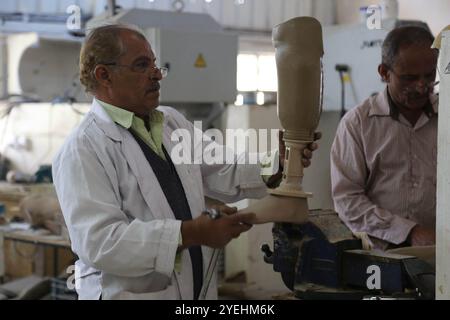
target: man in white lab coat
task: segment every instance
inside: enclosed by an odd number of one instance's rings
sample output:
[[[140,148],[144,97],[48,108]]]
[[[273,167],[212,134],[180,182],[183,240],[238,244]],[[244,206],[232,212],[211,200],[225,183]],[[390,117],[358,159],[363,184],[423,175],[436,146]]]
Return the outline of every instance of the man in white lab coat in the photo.
[[[90,111],[81,124],[68,138],[52,163],[55,186],[69,232],[73,251],[80,257],[76,264],[76,289],[81,299],[198,299],[213,248],[222,248],[232,239],[249,229],[253,214],[234,214],[236,209],[224,208],[225,215],[215,221],[203,213],[205,209],[204,197],[208,196],[229,203],[245,198],[260,198],[266,194],[266,186],[262,178],[260,164],[237,164],[240,155],[235,155],[233,163],[212,165],[175,163],[171,153],[176,144],[171,138],[175,130],[182,129],[193,138],[197,129],[179,113],[172,108],[159,106],[159,81],[163,78],[162,69],[155,66],[155,57],[150,45],[140,32],[126,26],[110,25],[93,30],[84,43],[80,56],[80,81],[95,97]],[[217,286],[213,279],[205,298],[212,299],[217,298]],[[311,153],[318,145],[312,144],[305,151],[304,165],[308,166]]]

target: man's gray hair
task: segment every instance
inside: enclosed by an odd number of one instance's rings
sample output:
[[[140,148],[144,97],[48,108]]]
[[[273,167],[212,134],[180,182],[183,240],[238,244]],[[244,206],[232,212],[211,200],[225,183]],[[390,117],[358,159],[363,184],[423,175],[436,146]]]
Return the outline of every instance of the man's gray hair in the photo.
[[[393,68],[395,64],[397,56],[399,52],[400,48],[407,47],[413,45],[424,45],[430,48],[434,40],[434,37],[431,32],[423,27],[417,26],[404,26],[392,30],[388,34],[382,45],[382,63],[389,68]]]
[[[110,24],[97,27],[89,31],[80,53],[79,63],[80,81],[85,88],[86,92],[94,93],[98,84],[94,74],[95,67],[99,64],[116,62],[126,51],[122,42],[121,35],[122,31],[131,31],[135,33],[144,40],[146,39],[142,32],[135,26],[122,24]]]

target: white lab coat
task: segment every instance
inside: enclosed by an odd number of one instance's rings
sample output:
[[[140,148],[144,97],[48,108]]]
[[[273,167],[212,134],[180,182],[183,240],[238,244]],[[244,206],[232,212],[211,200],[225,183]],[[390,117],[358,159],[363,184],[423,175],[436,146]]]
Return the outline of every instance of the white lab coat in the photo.
[[[101,293],[103,299],[193,299],[193,278],[189,252],[185,249],[182,254],[182,266],[180,272],[174,270],[174,264],[178,243],[181,221],[176,220],[153,171],[136,141],[127,130],[113,122],[95,98],[91,109],[77,129],[69,136],[53,162],[53,179],[64,217],[68,228],[73,250],[80,258],[76,263],[76,288],[80,299],[98,299]],[[260,175],[260,166],[228,164],[212,165],[193,165],[181,164],[175,166],[183,186],[194,219],[205,209],[204,195],[226,202],[233,202],[245,198],[260,198],[266,194],[266,188]],[[169,154],[176,143],[171,140],[171,133],[178,128],[184,128],[193,134],[196,128],[179,113],[170,107],[158,107],[165,115],[163,143]],[[212,252],[211,248],[203,246],[203,269],[205,273]],[[213,279],[206,299],[217,299],[217,284]]]

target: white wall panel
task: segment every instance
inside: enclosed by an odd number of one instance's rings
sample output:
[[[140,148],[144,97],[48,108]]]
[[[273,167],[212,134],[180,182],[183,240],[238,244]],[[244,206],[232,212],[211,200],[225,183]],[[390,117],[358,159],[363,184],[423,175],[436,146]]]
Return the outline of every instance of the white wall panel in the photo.
[[[57,1],[58,5],[57,9],[58,11],[58,13],[66,13],[67,8],[72,5],[79,5],[81,8],[81,3],[77,2],[79,1],[69,0],[60,0],[62,1]],[[92,8],[88,7],[86,9],[92,10]],[[46,1],[45,1],[43,2],[48,2]],[[45,13],[44,11],[43,13]],[[82,9],[83,11],[83,8]]]
[[[204,12],[209,9],[205,7],[207,7],[211,4],[215,3],[214,2],[208,3],[203,2],[205,1],[195,0],[185,0],[185,11],[189,12],[193,12],[198,13]]]
[[[332,0],[212,0],[208,3],[204,0],[183,0],[185,5],[184,11],[189,12],[208,13],[221,24],[225,27],[229,28],[262,31],[270,31],[277,24],[296,16],[307,15],[318,16],[323,24],[330,24],[334,21],[335,11]],[[75,4],[80,6],[83,13],[96,15],[104,11],[108,0],[20,0],[16,1],[10,0],[1,0],[0,5],[0,12],[48,13],[65,13],[68,6]],[[172,5],[174,0],[117,0],[117,5],[127,9],[135,7],[144,9],[167,10],[173,11]]]
[[[305,0],[301,2],[305,4],[302,12],[309,12],[320,21],[323,25],[327,25],[336,24],[336,9],[338,5],[338,1],[328,0]]]
[[[18,2],[18,6],[17,10],[20,12],[29,13],[36,13],[37,11],[38,0],[31,1],[25,0],[19,0],[21,1],[16,1]]]
[[[423,20],[428,23],[430,28],[435,35],[442,31],[440,30],[450,23],[449,15],[450,9],[450,0],[431,0],[427,1],[409,0],[407,1],[403,0],[399,0],[399,14],[401,18],[406,19],[410,19]]]
[[[151,2],[147,0],[136,0],[135,2],[135,6],[139,8],[146,9],[155,9],[160,10],[164,8],[168,2],[166,1],[155,1]],[[120,0],[116,3],[120,4]]]
[[[105,11],[105,8],[107,4],[107,1],[105,0],[92,0],[93,4],[93,12],[91,12],[91,14],[96,15],[100,13]],[[117,3],[120,5],[120,2]],[[69,1],[70,3],[70,0]]]
[[[284,3],[284,13],[283,18],[284,20],[288,20],[295,17],[299,15],[300,10],[299,9],[300,3],[303,1],[295,0],[285,0]]]
[[[122,8],[127,9],[134,8],[136,5],[137,0],[121,0],[117,2],[117,5],[121,6]],[[93,2],[90,0],[85,0],[88,1]]]
[[[209,3],[206,3],[202,0],[196,0],[198,11],[192,11],[195,12],[209,13],[215,20],[219,22],[222,21],[222,9],[223,1],[213,1]]]
[[[17,8],[18,1],[14,0],[2,0],[0,4],[0,12],[14,12],[18,9]]]
[[[262,30],[266,29],[270,22],[269,17],[269,12],[268,8],[270,0],[256,0],[258,1],[254,1],[253,16],[253,25],[255,29],[259,29]]]
[[[300,1],[299,7],[298,11],[299,15],[304,15],[308,13],[313,13],[313,5],[312,5],[314,0],[302,0],[304,1]]]
[[[270,30],[271,29],[276,25],[282,22],[284,17],[283,18],[284,12],[284,6],[282,2],[276,1],[270,1],[269,4],[268,9],[270,13],[269,20],[269,25],[271,26]]]
[[[229,26],[235,25],[235,6],[234,1],[223,1],[222,4],[222,19],[223,20],[219,21],[222,25]]]
[[[39,8],[39,12],[46,13],[56,13],[60,12],[60,6],[59,8],[60,1],[56,0],[48,0],[44,1],[41,1],[40,4]]]
[[[235,17],[233,25],[243,29],[252,29],[253,25],[252,24],[253,19],[252,18],[252,14],[253,4],[254,0],[247,0],[243,3],[238,5],[234,4],[233,8],[235,13],[234,15]]]

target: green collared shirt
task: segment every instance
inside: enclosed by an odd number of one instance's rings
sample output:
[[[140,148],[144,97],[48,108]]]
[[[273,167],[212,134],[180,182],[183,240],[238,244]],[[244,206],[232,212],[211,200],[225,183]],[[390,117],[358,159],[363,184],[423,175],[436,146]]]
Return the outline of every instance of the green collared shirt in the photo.
[[[128,130],[130,128],[156,153],[163,159],[166,160],[162,147],[164,114],[160,111],[154,109],[150,114],[146,124],[144,120],[129,111],[104,102],[97,99],[97,100],[114,122]]]

